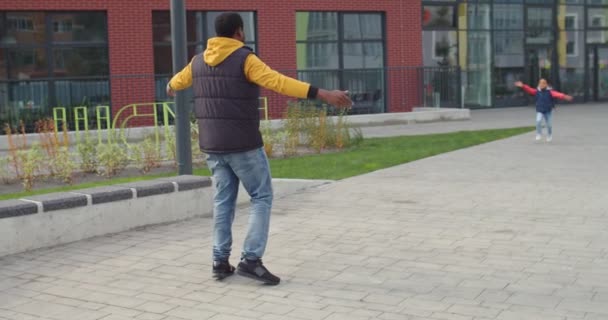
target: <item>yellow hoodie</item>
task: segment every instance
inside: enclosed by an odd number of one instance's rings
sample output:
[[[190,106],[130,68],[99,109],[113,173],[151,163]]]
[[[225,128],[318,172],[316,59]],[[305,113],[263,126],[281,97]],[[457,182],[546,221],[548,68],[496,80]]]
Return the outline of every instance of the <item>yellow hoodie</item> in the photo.
[[[252,54],[247,57],[244,67],[245,76],[251,82],[259,86],[276,92],[285,95],[298,98],[306,98],[311,85],[283,75],[269,67],[255,55]],[[222,62],[236,50],[244,46],[242,42],[231,38],[219,37],[208,39],[207,48],[203,54],[205,63],[211,66],[217,66]],[[192,86],[192,61],[169,81],[169,86],[174,90],[182,90]]]

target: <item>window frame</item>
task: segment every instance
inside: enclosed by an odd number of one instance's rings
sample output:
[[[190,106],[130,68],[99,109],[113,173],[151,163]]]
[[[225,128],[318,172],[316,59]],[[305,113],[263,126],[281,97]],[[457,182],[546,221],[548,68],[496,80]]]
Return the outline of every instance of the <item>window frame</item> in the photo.
[[[191,41],[186,43],[187,49],[193,46],[202,46],[201,54],[205,50],[209,39],[215,37],[215,32],[209,28],[207,24],[209,13],[226,12],[232,12],[229,10],[187,10],[187,13],[199,13],[203,14],[203,22],[201,28],[203,39],[202,41]],[[253,33],[255,38],[253,42],[247,38],[244,44],[249,47],[255,47],[254,51],[258,56],[260,55],[259,51],[258,20],[258,12],[254,10],[248,11],[237,11],[240,13],[253,13],[253,19],[254,29]],[[157,47],[165,47],[163,48],[171,47],[171,41],[154,41],[154,31],[152,31],[153,55],[153,60],[156,60],[155,52]],[[164,77],[171,76],[172,73],[158,73],[157,70],[154,70],[155,77]],[[166,10],[152,10],[152,15],[160,13],[165,13],[170,14],[170,11]],[[152,28],[154,29],[154,23],[152,23]],[[195,55],[200,53],[195,53]]]

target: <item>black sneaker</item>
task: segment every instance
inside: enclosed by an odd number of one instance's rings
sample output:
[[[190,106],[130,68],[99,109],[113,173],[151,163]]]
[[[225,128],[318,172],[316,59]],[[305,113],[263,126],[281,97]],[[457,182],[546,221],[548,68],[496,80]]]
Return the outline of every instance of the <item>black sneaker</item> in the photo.
[[[231,265],[228,261],[214,261],[213,264],[213,277],[218,280],[221,280],[230,276],[234,274],[235,270],[235,267]]]
[[[262,263],[261,259],[253,260],[243,259],[239,264],[237,269],[237,273],[242,276],[259,281],[263,282],[269,285],[278,285],[280,282],[280,278],[272,274]]]

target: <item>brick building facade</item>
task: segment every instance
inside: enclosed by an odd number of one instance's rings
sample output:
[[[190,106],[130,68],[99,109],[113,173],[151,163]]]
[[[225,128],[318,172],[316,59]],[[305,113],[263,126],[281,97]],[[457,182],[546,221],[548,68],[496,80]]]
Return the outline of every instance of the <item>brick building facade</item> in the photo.
[[[384,50],[383,68],[389,70],[422,65],[421,22],[421,2],[412,0],[384,0],[372,2],[365,0],[336,0],[332,1],[306,0],[238,0],[226,1],[186,0],[187,11],[251,11],[255,13],[256,25],[256,50],[261,58],[276,70],[286,71],[290,75],[296,76],[297,64],[296,33],[296,12],[348,12],[381,13],[383,23]],[[169,10],[170,0],[135,0],[131,1],[115,0],[30,0],[26,1],[0,0],[0,12],[30,11],[59,12],[95,11],[104,12],[107,18],[107,45],[109,65],[109,92],[112,109],[114,113],[123,106],[132,103],[151,102],[155,100],[154,64],[153,35],[153,12]],[[385,111],[392,112],[409,111],[414,105],[418,94],[414,73],[385,72]],[[289,99],[264,91],[269,100],[270,113],[272,117],[280,117]],[[171,66],[171,61],[165,62]]]

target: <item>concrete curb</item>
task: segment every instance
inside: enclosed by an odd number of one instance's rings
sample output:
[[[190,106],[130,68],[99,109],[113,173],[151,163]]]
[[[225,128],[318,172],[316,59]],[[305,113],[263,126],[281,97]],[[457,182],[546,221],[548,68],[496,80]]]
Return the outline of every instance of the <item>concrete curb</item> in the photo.
[[[196,176],[178,176],[134,183],[78,190],[64,193],[58,193],[28,197],[17,200],[0,201],[0,257],[21,252],[64,244],[97,236],[121,232],[136,228],[212,215],[214,191],[211,178]],[[276,199],[311,188],[328,184],[333,181],[321,180],[273,179],[274,197]],[[249,203],[250,197],[242,187],[236,205],[243,206]]]
[[[134,183],[28,197],[17,200],[0,201],[0,256],[76,241],[96,236],[120,232],[149,225],[172,222],[212,214],[212,196],[211,179],[207,177],[191,176],[175,177]]]

